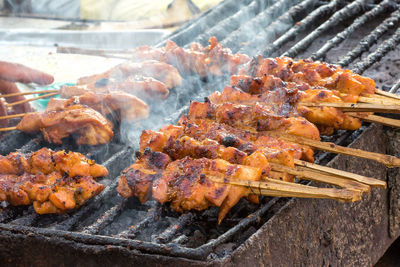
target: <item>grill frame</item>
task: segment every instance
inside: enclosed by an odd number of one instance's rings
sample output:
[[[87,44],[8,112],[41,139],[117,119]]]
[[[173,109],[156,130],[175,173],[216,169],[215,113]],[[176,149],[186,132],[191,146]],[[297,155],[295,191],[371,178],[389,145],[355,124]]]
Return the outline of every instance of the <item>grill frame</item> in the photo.
[[[104,258],[108,255],[115,255],[114,260],[122,265],[126,264],[125,259],[130,259],[135,263],[143,263],[143,257],[148,264],[163,264],[172,265],[185,262],[190,265],[206,264],[239,263],[256,263],[255,259],[265,261],[272,258],[276,254],[262,255],[266,243],[261,240],[262,235],[268,235],[271,241],[271,226],[288,210],[295,210],[308,201],[295,199],[284,201],[283,207],[276,213],[253,235],[236,249],[232,254],[221,258],[212,252],[215,248],[231,239],[236,233],[247,229],[254,224],[278,202],[278,197],[272,200],[213,241],[194,249],[179,246],[179,241],[163,244],[169,241],[174,241],[173,237],[176,231],[172,225],[168,228],[152,242],[130,239],[135,237],[135,231],[138,231],[158,215],[159,206],[154,207],[154,214],[149,214],[138,227],[139,229],[129,231],[121,235],[128,238],[101,236],[96,234],[114,218],[124,208],[125,202],[120,202],[113,206],[101,217],[81,232],[65,231],[73,229],[78,220],[102,202],[96,201],[90,202],[61,223],[50,229],[0,223],[0,243],[3,250],[2,257],[16,255],[13,249],[18,248],[17,244],[5,248],[6,241],[13,237],[17,240],[23,242],[28,239],[42,247],[52,244],[58,247],[62,245],[70,253],[80,253],[84,258],[93,257],[93,261],[105,263],[110,261]],[[228,0],[218,5],[217,7],[184,26],[169,37],[180,45],[186,45],[178,42],[183,38],[191,42],[195,37],[187,38],[188,33],[193,35],[193,29],[203,29],[198,32],[204,35],[204,29],[199,26],[201,21],[214,16],[218,12],[227,12],[224,8],[234,6],[234,1]],[[375,62],[380,60],[389,50],[397,45],[400,41],[396,34],[383,43],[368,57],[355,65],[353,71],[361,73]],[[290,37],[306,29],[315,20],[304,18],[305,22],[296,27],[292,27],[288,32],[273,42],[271,48],[263,52],[269,55],[275,52],[283,41],[288,41]],[[309,0],[302,2],[301,8],[292,8],[289,13],[284,13],[277,19],[286,20],[290,17],[299,16],[298,12],[312,4],[318,5],[318,1]],[[366,139],[373,138],[370,133],[375,131],[383,134],[383,128],[378,126],[371,126],[362,133],[352,145],[356,147]],[[36,138],[23,146],[20,150],[27,151],[41,147],[41,140]],[[97,199],[103,199],[112,195],[118,178],[101,193]],[[196,215],[183,215],[178,218],[179,228],[189,223],[194,219]],[[355,1],[353,7],[372,11],[381,5],[369,6],[359,1]],[[362,51],[366,49],[365,45],[356,48],[345,56],[353,61],[358,57],[357,51]],[[311,42],[305,40],[292,51],[291,56],[297,55],[302,49],[306,49]],[[125,148],[119,155],[118,159],[132,160],[127,154],[133,154],[132,148]],[[38,218],[34,215],[22,217],[18,224],[30,224]],[[244,3],[257,3],[247,9],[255,11],[254,6],[271,2],[280,3],[285,1],[248,1]],[[315,18],[324,15],[330,10],[323,5],[316,8],[321,11],[315,13]],[[328,6],[336,9],[345,5],[346,1],[334,1]],[[80,262],[76,257],[70,261],[56,253],[54,264],[62,258],[68,262],[75,263]],[[369,47],[376,42],[377,35],[365,36]],[[339,155],[327,165],[334,165],[347,157]],[[386,153],[389,148],[384,144],[380,147],[375,147],[376,152]],[[336,139],[339,143],[348,137],[350,133],[343,133]],[[330,155],[323,153],[317,158],[322,162],[328,160]],[[207,86],[211,88],[220,81],[208,81]],[[183,107],[169,119],[174,120],[180,112],[187,107]],[[395,1],[384,1],[388,9]],[[369,201],[362,208],[373,209]],[[112,168],[114,172],[110,177],[117,177],[119,172]],[[41,255],[31,255],[40,260],[46,260]],[[351,170],[348,166],[340,165],[335,167]],[[331,204],[339,209],[343,203]],[[381,171],[382,177],[390,175],[386,172]],[[313,40],[319,35],[315,34],[308,38]],[[363,145],[359,148],[371,149],[372,147]],[[382,247],[388,247],[390,237]],[[254,250],[245,249],[250,246],[258,248]],[[387,26],[388,30],[393,21],[388,21]],[[398,232],[394,232],[391,237],[398,236]],[[367,163],[358,159],[353,162]],[[376,32],[382,35],[382,29]],[[32,250],[41,250],[33,246]],[[265,10],[256,14],[264,14]],[[124,259],[118,259],[122,254]],[[252,258],[253,251],[256,256]],[[338,61],[344,65],[350,62],[345,63]],[[46,253],[44,248],[41,253]]]

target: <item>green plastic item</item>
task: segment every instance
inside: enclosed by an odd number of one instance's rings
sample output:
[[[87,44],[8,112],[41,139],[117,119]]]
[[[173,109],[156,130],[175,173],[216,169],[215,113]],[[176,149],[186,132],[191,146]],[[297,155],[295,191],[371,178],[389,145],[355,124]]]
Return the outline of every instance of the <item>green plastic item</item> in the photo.
[[[34,91],[35,90],[37,91],[48,90],[57,90],[64,86],[73,86],[77,84],[73,83],[55,83],[53,84],[48,86],[40,87],[35,87]],[[37,100],[32,102],[35,109],[39,111],[45,110],[47,106],[50,99],[51,98],[49,98],[44,99],[39,99]],[[34,97],[40,96],[45,94],[47,93],[45,93],[40,93],[42,94],[36,94],[32,96]],[[56,95],[51,97],[52,98],[60,98],[60,95]]]

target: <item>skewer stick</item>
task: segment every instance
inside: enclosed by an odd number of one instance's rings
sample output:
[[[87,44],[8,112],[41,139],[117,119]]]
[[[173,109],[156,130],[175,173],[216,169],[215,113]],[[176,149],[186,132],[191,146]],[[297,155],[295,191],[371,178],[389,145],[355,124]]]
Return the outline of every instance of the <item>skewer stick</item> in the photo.
[[[33,114],[38,112],[29,112],[27,113],[14,114],[12,115],[0,116],[0,120],[7,119],[22,117],[28,114]]]
[[[358,102],[365,103],[377,104],[388,105],[388,104],[393,105],[400,105],[400,101],[398,100],[393,99],[389,98],[371,97],[359,96],[358,98]]]
[[[313,198],[333,199],[341,201],[348,201],[352,202],[361,200],[362,193],[359,191],[355,191],[346,189],[326,188],[320,188],[298,184],[280,181],[272,179],[267,179],[261,182],[235,179],[228,180],[217,177],[211,177],[207,176],[208,179],[215,182],[247,187],[256,194],[267,196],[286,197]]]
[[[359,103],[304,103],[302,102],[297,104],[310,107],[332,107],[337,108],[345,112],[371,112],[392,113],[400,113],[400,105],[386,104],[381,104]]]
[[[387,101],[390,102],[400,103],[400,100],[398,99],[388,97],[383,95],[375,94],[365,94],[362,96],[366,97],[385,100]]]
[[[349,112],[351,113],[345,113],[351,116],[355,117],[367,122],[377,123],[388,126],[400,128],[400,120],[389,118],[384,117],[371,114],[363,114],[353,113]]]
[[[371,186],[386,188],[386,182],[373,178],[360,175],[349,172],[336,169],[304,161],[296,159],[295,160],[295,164],[299,166],[302,166],[307,168],[336,176],[340,176],[341,177],[359,182]]]
[[[35,94],[48,93],[52,93],[59,92],[58,88],[53,90],[47,90],[35,91],[23,92],[7,94],[1,94],[0,97],[6,98],[9,97],[19,96]]]
[[[381,95],[391,98],[400,100],[400,96],[395,94],[384,91],[383,90],[375,89],[375,93],[379,95]]]
[[[16,126],[12,127],[0,128],[0,132],[9,131],[15,130],[18,128]]]
[[[53,92],[55,93],[51,93],[36,97],[15,102],[6,104],[7,107],[18,105],[24,103],[30,102],[36,100],[45,98],[53,96],[58,94],[58,92]]]
[[[291,174],[303,179],[308,180],[316,181],[339,186],[343,188],[358,190],[362,192],[369,192],[370,188],[368,185],[351,180],[335,176],[323,174],[321,172],[317,172],[300,166],[293,168],[279,164],[269,162],[270,166],[271,166],[272,170]]]
[[[364,150],[345,147],[329,142],[323,142],[303,137],[287,134],[275,132],[266,132],[266,134],[273,136],[292,142],[313,147],[320,150],[341,154],[343,154],[357,157],[374,160],[383,164],[390,168],[396,167],[400,167],[400,159],[396,157],[389,155],[382,154],[373,152],[364,151]]]

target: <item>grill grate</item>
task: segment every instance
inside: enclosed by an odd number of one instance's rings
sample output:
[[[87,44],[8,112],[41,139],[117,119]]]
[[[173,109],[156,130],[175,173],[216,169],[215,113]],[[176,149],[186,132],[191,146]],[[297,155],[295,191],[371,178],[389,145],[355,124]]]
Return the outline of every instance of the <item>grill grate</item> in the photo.
[[[132,157],[135,147],[125,147],[118,135],[112,144],[95,149],[88,147],[77,147],[70,143],[62,147],[87,153],[110,169],[110,176],[103,181],[108,186],[101,193],[75,212],[61,216],[57,215],[41,216],[35,214],[32,208],[7,208],[0,215],[0,230],[16,234],[33,234],[50,238],[56,238],[56,242],[66,244],[70,241],[88,245],[127,247],[144,253],[180,257],[198,260],[212,260],[227,256],[223,253],[215,253],[217,247],[237,239],[243,241],[251,235],[250,227],[258,228],[272,216],[275,210],[286,203],[287,199],[281,198],[263,198],[260,206],[254,206],[241,202],[230,212],[228,217],[221,226],[216,227],[215,216],[217,210],[211,209],[203,212],[178,214],[155,202],[149,202],[141,206],[136,200],[124,200],[119,197],[115,190],[120,172],[133,161]],[[277,53],[294,57],[313,49],[309,48],[330,31],[332,36],[310,56],[314,59],[327,58],[327,53],[344,41],[369,21],[387,16],[383,21],[344,56],[338,59],[338,65],[347,66],[359,59],[363,52],[370,50],[375,43],[379,43],[374,52],[354,65],[353,70],[358,73],[362,73],[374,63],[379,61],[400,42],[400,29],[390,36],[389,32],[399,24],[400,18],[399,6],[396,1],[385,0],[377,4],[360,0],[352,1],[336,0],[328,2],[322,2],[314,0],[240,1],[226,0],[211,10],[183,26],[168,37],[179,45],[184,46],[195,40],[205,44],[210,36],[216,35],[223,45],[230,47],[233,51],[245,52],[251,55],[262,54],[267,57]],[[162,114],[164,107],[169,105],[175,107],[175,113],[165,116],[161,123],[173,123],[186,108],[189,98],[201,99],[228,82],[228,76],[206,81],[191,77],[185,80],[183,93],[173,92],[167,101],[159,107],[154,107],[156,113]],[[0,153],[6,154],[18,148],[24,152],[36,150],[44,145],[42,138],[38,137],[28,141],[27,135],[17,132],[11,132],[3,137],[0,143]],[[361,133],[362,129],[353,133],[342,131],[328,140],[340,144],[348,143]],[[316,162],[325,162],[332,158],[332,154],[318,153]],[[205,240],[194,243],[189,242],[196,233]],[[212,225],[213,233],[202,233],[207,225]],[[339,26],[353,19],[349,26],[340,31]],[[391,91],[397,91],[400,86],[400,79],[393,87]],[[143,125],[143,128],[156,128],[161,125]],[[385,34],[389,35],[386,41],[379,41]],[[236,242],[234,249],[240,244]],[[164,45],[165,41],[158,45]]]

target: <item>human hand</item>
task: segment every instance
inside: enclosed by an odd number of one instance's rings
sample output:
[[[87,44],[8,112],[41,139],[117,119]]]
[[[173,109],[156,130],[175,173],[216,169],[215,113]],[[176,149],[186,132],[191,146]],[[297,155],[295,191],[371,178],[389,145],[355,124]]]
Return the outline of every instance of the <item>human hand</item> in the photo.
[[[20,64],[12,63],[8,62],[0,61],[0,94],[7,94],[18,93],[19,91],[18,87],[16,86],[15,82],[26,83],[35,83],[40,85],[44,85],[51,84],[54,80],[53,76],[40,71],[35,70]],[[24,113],[32,111],[32,109],[29,103],[24,103],[17,105],[13,106],[13,113]],[[11,103],[25,99],[24,96],[5,97],[5,102]]]

